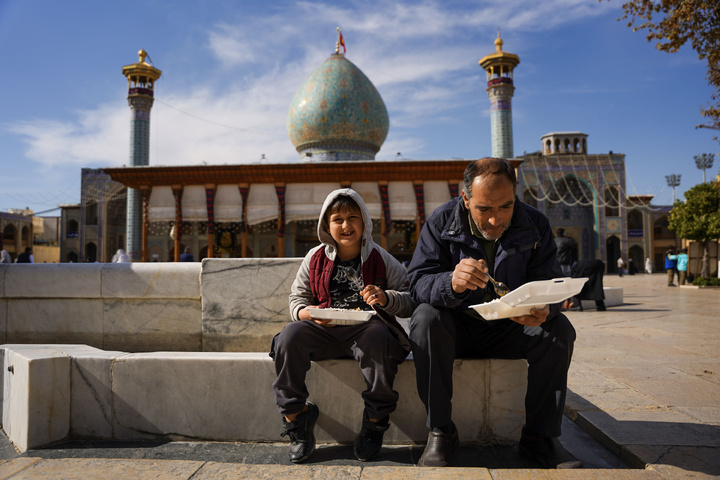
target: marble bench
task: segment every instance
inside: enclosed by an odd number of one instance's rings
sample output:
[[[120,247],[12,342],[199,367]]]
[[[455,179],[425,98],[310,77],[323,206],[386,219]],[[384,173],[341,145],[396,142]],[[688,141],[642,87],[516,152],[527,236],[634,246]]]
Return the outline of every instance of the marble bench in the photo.
[[[102,350],[84,345],[0,345],[2,364],[2,426],[19,452],[68,439],[91,439],[124,441],[165,440],[280,442],[281,421],[274,402],[271,385],[275,377],[272,360],[264,353],[240,352],[170,352],[130,353]],[[453,413],[462,441],[490,444],[507,444],[517,442],[524,419],[524,397],[526,386],[527,364],[521,360],[456,360],[454,371],[455,391]],[[355,361],[348,359],[314,363],[307,380],[311,398],[322,410],[316,429],[318,443],[351,443],[361,423],[363,379]],[[413,361],[406,361],[400,367],[395,386],[400,395],[398,408],[391,418],[392,426],[385,437],[388,444],[425,442],[427,436],[424,409],[416,393]]]

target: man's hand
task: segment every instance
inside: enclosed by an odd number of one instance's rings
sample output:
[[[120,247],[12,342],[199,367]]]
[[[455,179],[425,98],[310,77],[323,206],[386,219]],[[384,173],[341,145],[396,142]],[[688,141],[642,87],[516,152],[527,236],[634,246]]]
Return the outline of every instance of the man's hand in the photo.
[[[487,273],[488,269],[484,260],[477,260],[470,258],[463,258],[456,266],[452,275],[452,288],[455,293],[460,294],[467,290],[484,289],[488,281]]]
[[[535,308],[531,308],[529,316],[527,315],[516,317],[510,317],[510,320],[514,321],[520,324],[533,327],[538,326],[545,322],[550,312],[549,305],[545,305],[542,309]]]

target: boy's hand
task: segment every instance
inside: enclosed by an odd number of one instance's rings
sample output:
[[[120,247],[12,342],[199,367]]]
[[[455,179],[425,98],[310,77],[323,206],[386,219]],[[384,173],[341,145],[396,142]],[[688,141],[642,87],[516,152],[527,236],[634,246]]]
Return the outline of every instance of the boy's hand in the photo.
[[[373,285],[367,285],[360,293],[367,304],[371,306],[376,305],[381,308],[387,307],[388,303],[388,298],[384,291],[380,287]]]
[[[311,316],[308,309],[315,308],[319,307],[315,305],[309,305],[302,309],[298,313],[298,317],[302,320],[315,322],[319,325],[327,327],[333,327],[336,325],[330,323],[333,319],[316,319]]]

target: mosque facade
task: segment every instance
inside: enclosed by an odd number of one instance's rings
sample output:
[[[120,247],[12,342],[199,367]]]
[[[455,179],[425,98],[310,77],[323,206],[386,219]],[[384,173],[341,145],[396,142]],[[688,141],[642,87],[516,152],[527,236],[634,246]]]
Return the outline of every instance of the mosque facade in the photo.
[[[459,194],[463,172],[469,160],[383,161],[374,160],[389,131],[390,122],[385,104],[376,88],[363,72],[336,49],[300,86],[290,106],[287,121],[288,134],[299,155],[300,162],[291,164],[155,167],[146,162],[130,167],[101,169],[107,178],[106,193],[80,205],[79,258],[85,258],[105,226],[95,225],[95,237],[81,233],[92,231],[82,219],[91,217],[87,210],[101,209],[94,217],[127,225],[126,231],[111,229],[113,241],[94,246],[99,261],[109,261],[115,245],[129,244],[131,235],[139,236],[137,249],[139,261],[177,261],[185,247],[191,247],[196,259],[211,257],[301,257],[317,243],[316,228],[320,208],[327,194],[336,188],[351,187],[360,193],[370,209],[376,241],[402,261],[410,258],[425,218],[438,206]],[[491,105],[492,155],[510,158],[518,172],[520,198],[546,213],[554,228],[562,227],[580,243],[580,258],[602,258],[613,272],[617,258],[630,256],[639,264],[674,241],[663,238],[661,248],[652,236],[669,209],[650,206],[650,196],[636,197],[625,194],[625,155],[611,152],[607,154],[588,154],[587,135],[581,132],[552,132],[542,137],[540,151],[513,157],[512,122],[513,69],[519,64],[519,57],[503,51],[499,33],[495,43],[496,51],[478,62],[487,74],[487,90]],[[128,197],[126,218],[107,212],[125,193]],[[139,211],[129,207],[131,192],[137,192]],[[159,77],[159,73],[151,82],[145,77],[144,90]]]

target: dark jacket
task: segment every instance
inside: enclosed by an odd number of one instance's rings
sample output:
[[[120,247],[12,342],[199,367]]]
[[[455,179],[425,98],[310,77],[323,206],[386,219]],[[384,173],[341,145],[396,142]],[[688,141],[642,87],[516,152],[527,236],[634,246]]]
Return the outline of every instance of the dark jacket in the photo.
[[[603,280],[605,265],[603,261],[595,259],[589,260],[582,260],[576,263],[572,269],[572,278],[580,278],[587,277],[588,279],[583,288],[576,298],[583,300],[604,300]]]
[[[559,264],[564,265],[572,265],[577,259],[577,244],[573,238],[563,236],[555,238],[555,242],[557,247],[557,259]]]
[[[463,310],[474,304],[482,303],[486,291],[476,290],[467,290],[461,294],[456,294],[452,289],[451,279],[454,268],[462,258],[486,259],[484,251],[478,239],[471,234],[468,218],[468,213],[460,196],[435,209],[421,231],[414,255],[409,267],[410,292],[418,303],[428,303],[434,306]],[[510,228],[500,237],[495,262],[493,276],[496,280],[504,283],[512,290],[528,282],[563,277],[556,259],[556,247],[548,220],[542,213],[516,198]],[[549,319],[560,311],[561,304],[551,305]],[[488,284],[485,290],[495,295],[492,285]]]

